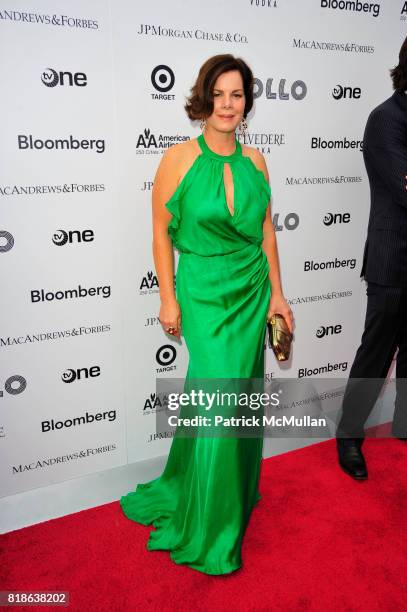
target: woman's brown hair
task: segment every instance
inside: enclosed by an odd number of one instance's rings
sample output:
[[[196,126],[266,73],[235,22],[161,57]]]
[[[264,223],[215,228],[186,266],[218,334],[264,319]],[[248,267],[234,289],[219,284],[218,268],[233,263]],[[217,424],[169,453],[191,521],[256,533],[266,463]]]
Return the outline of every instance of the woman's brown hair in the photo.
[[[230,54],[222,54],[210,57],[200,68],[197,80],[191,89],[191,94],[185,105],[185,109],[189,118],[193,120],[205,119],[211,115],[213,111],[213,91],[217,78],[222,74],[229,71],[235,70],[239,71],[242,77],[244,93],[245,93],[245,107],[243,115],[245,118],[253,106],[253,73],[247,64],[241,58],[236,58]]]

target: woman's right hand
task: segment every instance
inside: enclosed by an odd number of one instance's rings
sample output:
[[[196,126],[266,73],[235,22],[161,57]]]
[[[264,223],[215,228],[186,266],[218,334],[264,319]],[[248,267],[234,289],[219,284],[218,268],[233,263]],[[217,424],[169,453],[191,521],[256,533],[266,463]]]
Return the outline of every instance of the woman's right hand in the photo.
[[[177,337],[180,338],[181,324],[181,310],[178,302],[174,297],[173,299],[167,300],[161,303],[159,314],[159,320],[162,325],[165,332]],[[169,328],[174,328],[174,331],[168,331]]]

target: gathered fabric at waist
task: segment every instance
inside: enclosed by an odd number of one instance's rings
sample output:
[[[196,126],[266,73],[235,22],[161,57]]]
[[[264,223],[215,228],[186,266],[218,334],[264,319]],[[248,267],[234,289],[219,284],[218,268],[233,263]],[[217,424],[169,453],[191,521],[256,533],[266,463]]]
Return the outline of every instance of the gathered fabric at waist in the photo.
[[[204,256],[191,253],[180,253],[176,274],[177,286],[179,282],[185,290],[188,286],[188,291],[201,294],[210,289],[216,293],[220,290],[235,289],[242,290],[261,286],[267,279],[269,271],[269,265],[266,255],[260,246],[250,242],[245,248],[222,255]]]
[[[179,250],[179,258],[195,258],[199,259],[204,260],[215,258],[219,261],[222,258],[232,258],[236,257],[239,258],[243,255],[250,253],[258,253],[260,254],[264,252],[260,244],[252,242],[248,242],[236,250],[225,252],[206,254],[202,254],[194,252],[188,251],[183,251]]]

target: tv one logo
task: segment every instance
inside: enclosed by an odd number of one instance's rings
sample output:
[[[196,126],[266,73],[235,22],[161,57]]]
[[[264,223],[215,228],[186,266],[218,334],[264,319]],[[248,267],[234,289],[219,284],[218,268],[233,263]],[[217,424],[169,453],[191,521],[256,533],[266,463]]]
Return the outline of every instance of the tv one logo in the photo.
[[[337,325],[321,326],[317,329],[315,336],[320,339],[330,335],[336,335],[341,333],[342,331],[342,325],[338,324]]]
[[[342,224],[342,223],[346,224],[350,222],[350,218],[351,218],[349,213],[328,213],[324,216],[323,220],[323,224],[326,226],[331,226],[337,224]]]
[[[82,230],[84,231],[74,230],[67,231],[60,229],[53,234],[52,241],[56,246],[63,246],[69,243],[69,244],[85,242],[92,242],[94,239],[94,234],[92,230]]]
[[[286,79],[282,77],[279,81],[274,82],[274,78],[268,78],[265,83],[265,88],[262,81],[258,78],[254,78],[254,85],[253,94],[254,98],[258,98],[262,96],[265,89],[265,95],[266,99],[277,100],[275,99],[284,100],[289,100],[291,98],[298,101],[304,99],[307,94],[307,86],[303,80],[295,80],[290,86],[286,86]]]
[[[54,68],[48,68],[41,74],[41,82],[46,86],[50,88],[58,86],[75,86],[82,87],[87,86],[87,78],[86,74],[82,72],[78,72],[74,73],[67,71],[61,71],[57,72]]]
[[[338,84],[334,87],[332,91],[332,95],[335,100],[346,99],[360,99],[361,95],[361,89],[358,87],[343,86]]]
[[[26,389],[27,385],[27,381],[23,376],[19,375],[12,375],[5,380],[4,387],[5,392],[11,395],[18,395],[22,393]],[[3,390],[0,390],[0,398],[4,397],[3,396]]]
[[[73,369],[69,368],[62,374],[61,378],[63,382],[69,384],[74,382],[78,380],[84,380],[90,378],[94,378],[100,376],[100,366],[94,366],[87,368]]]

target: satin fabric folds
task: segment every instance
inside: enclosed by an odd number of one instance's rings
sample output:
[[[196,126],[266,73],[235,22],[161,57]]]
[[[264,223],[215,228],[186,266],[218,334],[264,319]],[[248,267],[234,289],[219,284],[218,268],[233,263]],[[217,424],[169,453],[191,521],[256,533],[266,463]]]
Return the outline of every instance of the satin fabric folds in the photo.
[[[189,352],[189,362],[186,379],[199,378],[264,378],[264,346],[267,313],[271,291],[268,261],[262,248],[264,215],[270,199],[270,188],[263,174],[243,152],[237,140],[235,153],[227,157],[211,152],[202,135],[198,139],[201,152],[166,205],[172,216],[168,229],[174,245],[180,252],[176,277],[176,294],[181,308],[183,336]],[[148,550],[168,550],[172,560],[208,574],[227,574],[242,566],[241,549],[243,537],[254,505],[260,498],[258,487],[264,437],[180,437],[174,436],[164,472],[161,476],[149,482],[137,485],[136,489],[121,498],[121,506],[127,518],[153,527],[147,543]],[[225,163],[230,165],[234,186],[234,215],[228,210],[223,175]]]

